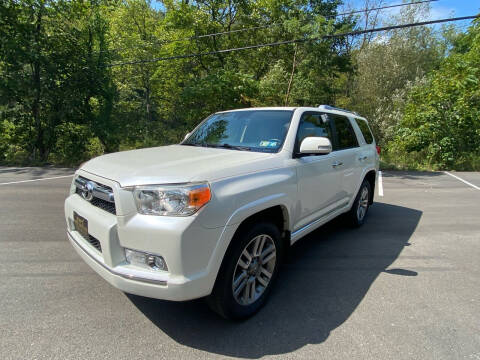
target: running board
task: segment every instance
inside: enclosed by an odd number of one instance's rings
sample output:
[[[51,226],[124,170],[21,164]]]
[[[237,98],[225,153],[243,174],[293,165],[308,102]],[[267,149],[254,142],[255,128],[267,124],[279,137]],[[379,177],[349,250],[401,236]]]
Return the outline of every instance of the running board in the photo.
[[[303,236],[312,231],[332,219],[334,214],[340,210],[348,206],[348,202],[345,202],[329,211],[321,217],[295,231],[291,235],[291,242],[292,244]]]

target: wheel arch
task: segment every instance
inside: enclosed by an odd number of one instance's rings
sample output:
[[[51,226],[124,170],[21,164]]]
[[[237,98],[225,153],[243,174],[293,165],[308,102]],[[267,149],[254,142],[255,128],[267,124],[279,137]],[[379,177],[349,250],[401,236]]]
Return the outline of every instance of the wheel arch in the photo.
[[[250,226],[257,222],[263,221],[264,222],[270,222],[274,224],[279,228],[282,238],[281,240],[283,244],[284,253],[286,253],[290,244],[290,229],[289,231],[290,222],[289,211],[286,205],[282,204],[278,204],[259,209],[257,211],[246,216],[239,222],[229,240],[224,252],[223,252],[221,261],[218,270],[222,268],[224,261],[229,255],[233,244],[240,233]],[[217,270],[216,276],[214,277],[218,278],[219,274]]]
[[[284,205],[280,204],[278,205],[274,205],[258,211],[250,215],[241,221],[235,233],[236,234],[240,231],[252,224],[257,222],[262,221],[270,222],[276,225],[280,231],[283,237],[285,237],[285,233],[289,231],[290,222],[288,208]]]

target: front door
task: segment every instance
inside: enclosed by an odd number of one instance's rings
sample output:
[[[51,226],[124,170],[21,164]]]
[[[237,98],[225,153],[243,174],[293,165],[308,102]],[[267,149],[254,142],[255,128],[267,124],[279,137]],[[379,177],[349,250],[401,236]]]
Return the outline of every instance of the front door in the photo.
[[[324,155],[313,155],[303,156],[298,154],[301,142],[304,138],[311,136],[317,137],[319,136],[328,137],[333,144],[332,129],[329,121],[329,117],[325,114],[314,112],[309,112],[303,114],[299,124],[294,152],[296,154],[298,189],[296,220],[294,227],[294,231],[334,211],[338,208],[339,197],[341,189],[341,185],[339,181],[340,172],[337,169],[337,157],[335,152]]]

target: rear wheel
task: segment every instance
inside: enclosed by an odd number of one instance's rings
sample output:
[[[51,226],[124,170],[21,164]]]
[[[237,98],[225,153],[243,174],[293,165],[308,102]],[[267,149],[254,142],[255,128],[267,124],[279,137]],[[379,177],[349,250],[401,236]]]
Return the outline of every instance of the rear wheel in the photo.
[[[277,274],[282,251],[281,235],[277,227],[269,223],[258,223],[249,228],[241,229],[234,239],[231,247],[227,253],[219,273],[212,293],[208,299],[208,303],[213,310],[228,319],[240,319],[249,317],[256,313],[265,303]]]
[[[364,180],[361,186],[357,195],[350,211],[348,215],[351,225],[358,227],[364,224],[367,213],[368,213],[371,188],[370,182],[368,180]]]

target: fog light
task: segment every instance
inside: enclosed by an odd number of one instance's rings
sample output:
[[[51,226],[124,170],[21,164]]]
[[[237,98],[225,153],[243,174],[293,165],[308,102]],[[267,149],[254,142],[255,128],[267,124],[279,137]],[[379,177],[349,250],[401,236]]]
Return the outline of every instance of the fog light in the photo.
[[[147,253],[126,248],[125,249],[125,254],[127,262],[133,265],[141,267],[155,270],[168,271],[168,268],[165,261],[162,256]]]
[[[157,270],[167,270],[167,268],[166,264],[162,256],[149,255],[147,259],[147,263],[152,269]]]

